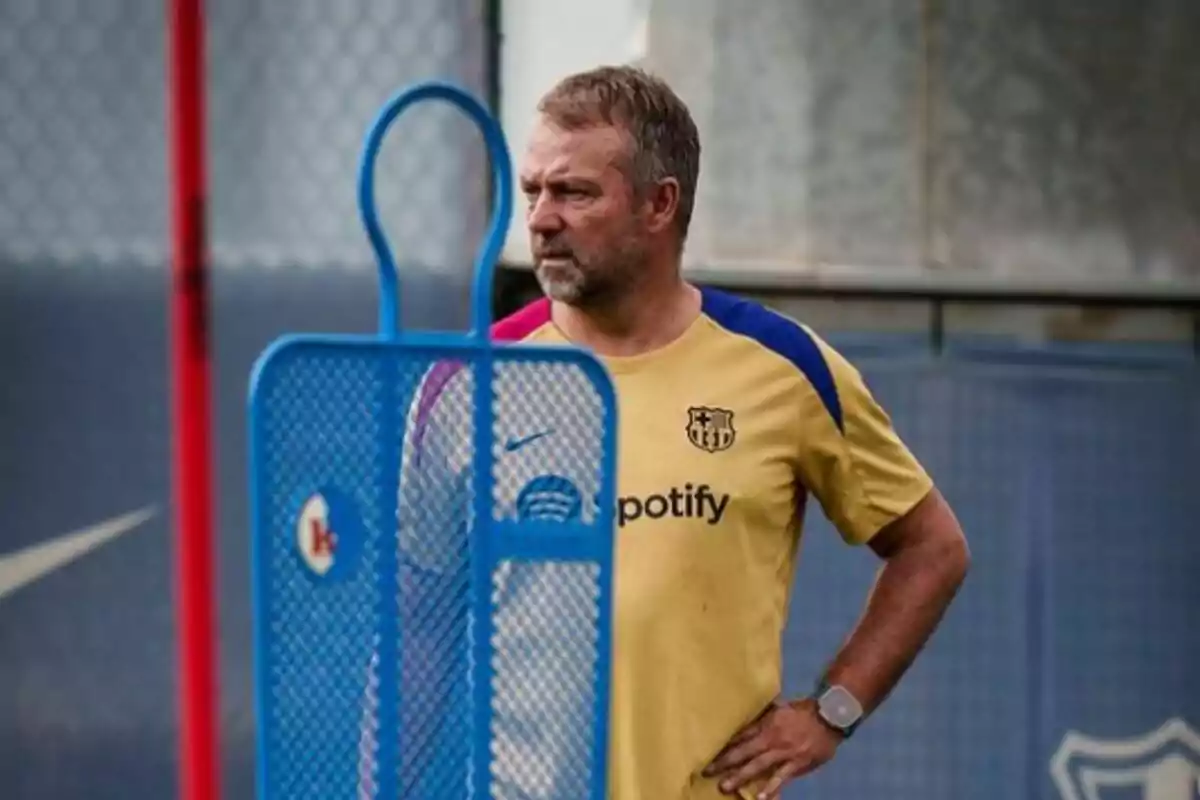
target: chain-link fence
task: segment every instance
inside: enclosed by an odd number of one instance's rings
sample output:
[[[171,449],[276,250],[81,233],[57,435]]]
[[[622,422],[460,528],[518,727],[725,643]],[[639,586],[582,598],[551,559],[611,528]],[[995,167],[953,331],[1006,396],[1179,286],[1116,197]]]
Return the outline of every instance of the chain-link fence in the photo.
[[[0,489],[8,522],[0,530],[0,760],[0,796],[24,800],[86,796],[94,800],[176,797],[179,725],[175,644],[167,332],[169,232],[167,4],[126,0],[5,0],[0,3],[0,336],[7,389],[0,391]],[[485,98],[491,85],[489,4],[481,0],[365,0],[344,5],[303,0],[208,0],[207,85],[213,323],[216,597],[220,612],[220,716],[224,797],[254,797],[254,727],[246,458],[246,395],[252,362],[273,337],[293,331],[370,329],[375,324],[375,265],[357,209],[357,166],[363,138],[383,103],[398,89],[419,80],[446,78]],[[403,271],[401,303],[408,323],[462,327],[471,262],[489,210],[486,154],[474,125],[449,106],[424,103],[393,124],[381,150],[376,181],[380,217]],[[151,518],[66,569],[13,591],[9,558],[25,547],[95,546],[95,524],[143,508]]]
[[[216,266],[372,266],[372,258],[359,220],[355,190],[358,157],[365,131],[387,97],[408,83],[429,78],[448,78],[483,96],[488,85],[486,4],[479,0],[391,2],[372,0],[344,5],[278,0],[212,0],[207,4],[209,144],[212,248]],[[166,4],[113,0],[13,0],[0,7],[0,256],[6,260],[164,264],[167,252],[166,100],[170,89],[164,64]],[[428,268],[466,270],[485,219],[487,190],[485,154],[472,125],[451,109],[434,106],[408,113],[392,130],[379,159],[379,207],[400,260]]]

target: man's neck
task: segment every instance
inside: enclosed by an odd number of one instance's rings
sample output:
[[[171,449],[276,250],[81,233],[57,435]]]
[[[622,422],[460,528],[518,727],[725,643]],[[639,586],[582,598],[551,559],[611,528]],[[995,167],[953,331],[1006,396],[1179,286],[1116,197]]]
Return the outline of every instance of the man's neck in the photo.
[[[601,308],[579,308],[553,302],[552,315],[554,323],[570,341],[601,356],[625,357],[639,355],[668,345],[684,333],[700,313],[701,297],[699,290],[678,277],[657,287],[641,286],[627,293]]]

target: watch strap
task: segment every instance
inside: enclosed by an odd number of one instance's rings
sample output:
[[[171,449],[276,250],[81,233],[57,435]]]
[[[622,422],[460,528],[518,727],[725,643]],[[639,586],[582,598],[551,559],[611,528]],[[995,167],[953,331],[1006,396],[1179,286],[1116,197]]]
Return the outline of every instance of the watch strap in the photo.
[[[823,676],[817,682],[813,692],[812,698],[816,704],[817,716],[823,723],[846,738],[850,738],[857,729],[865,717],[865,713],[861,713],[854,722],[847,726],[838,725],[827,718],[821,707],[821,699],[834,685]],[[844,691],[849,692],[843,687],[839,687]],[[862,708],[861,701],[858,706]]]

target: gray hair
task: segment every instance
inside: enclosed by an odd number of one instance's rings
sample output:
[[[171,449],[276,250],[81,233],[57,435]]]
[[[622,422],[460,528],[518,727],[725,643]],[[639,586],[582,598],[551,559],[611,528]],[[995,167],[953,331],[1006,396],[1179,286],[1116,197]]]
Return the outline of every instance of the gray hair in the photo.
[[[567,130],[605,124],[622,128],[632,140],[631,180],[638,193],[666,177],[674,178],[679,183],[679,202],[675,221],[682,240],[686,238],[694,208],[699,169],[700,145],[698,129],[687,106],[666,82],[640,68],[629,66],[603,66],[571,75],[561,80],[540,99],[537,111]]]

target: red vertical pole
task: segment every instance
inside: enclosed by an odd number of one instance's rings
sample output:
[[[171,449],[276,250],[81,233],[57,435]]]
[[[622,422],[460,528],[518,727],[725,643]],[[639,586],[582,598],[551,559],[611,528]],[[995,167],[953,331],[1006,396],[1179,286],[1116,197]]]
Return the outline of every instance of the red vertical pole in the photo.
[[[219,791],[217,723],[216,641],[211,489],[210,362],[206,216],[207,218],[204,13],[203,0],[168,0],[169,108],[170,133],[172,257],[171,325],[173,428],[173,486],[176,536],[175,565],[177,643],[180,728],[180,800],[217,800]]]

